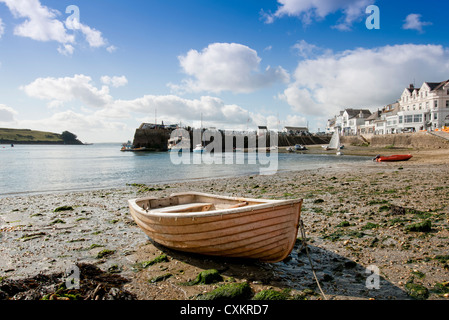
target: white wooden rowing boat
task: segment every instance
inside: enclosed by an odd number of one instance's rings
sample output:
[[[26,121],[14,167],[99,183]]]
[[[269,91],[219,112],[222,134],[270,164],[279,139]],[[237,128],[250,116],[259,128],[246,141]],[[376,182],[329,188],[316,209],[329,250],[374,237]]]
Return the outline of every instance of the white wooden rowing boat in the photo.
[[[181,251],[207,255],[228,257],[257,259],[264,262],[279,262],[288,257],[294,246],[298,232],[302,199],[290,200],[269,200],[219,196],[194,192],[174,194],[166,198],[145,198],[129,200],[130,212],[136,222],[152,240],[169,248]]]

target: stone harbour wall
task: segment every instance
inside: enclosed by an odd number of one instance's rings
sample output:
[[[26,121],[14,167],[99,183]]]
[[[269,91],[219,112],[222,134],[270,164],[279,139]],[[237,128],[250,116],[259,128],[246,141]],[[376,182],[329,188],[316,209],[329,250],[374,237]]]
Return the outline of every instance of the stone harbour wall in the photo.
[[[372,147],[377,147],[381,148],[386,147],[409,148],[426,149],[449,149],[449,141],[441,137],[425,132],[416,133],[379,135],[366,136],[342,137],[342,143],[349,145],[361,145],[368,142]]]

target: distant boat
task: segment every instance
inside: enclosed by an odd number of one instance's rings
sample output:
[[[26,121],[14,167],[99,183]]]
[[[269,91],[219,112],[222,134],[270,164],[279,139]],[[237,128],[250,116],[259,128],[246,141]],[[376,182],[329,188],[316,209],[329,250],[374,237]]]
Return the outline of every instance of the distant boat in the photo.
[[[140,228],[154,241],[169,248],[181,251],[205,255],[238,258],[249,258],[272,263],[281,261],[288,257],[292,250],[296,241],[300,220],[302,199],[290,200],[269,200],[219,196],[194,192],[174,194],[167,198],[156,198],[152,197],[129,200],[130,213]]]
[[[135,148],[131,142],[132,141],[128,141],[127,143],[122,144],[121,152],[132,152],[147,151],[147,148],[143,147],[137,148]]]
[[[410,155],[398,155],[386,156],[382,156],[378,155],[372,160],[379,162],[392,162],[403,161],[407,161],[409,160],[414,156]]]
[[[340,136],[338,132],[339,131],[335,131],[333,135],[329,144],[330,145],[324,146],[323,145],[323,149],[328,150],[339,150],[341,149]]]
[[[14,146],[14,144],[11,144],[12,149]]]
[[[307,147],[303,146],[305,145],[298,144],[296,145],[295,146],[295,150],[300,151],[308,150]]]
[[[168,146],[167,148],[169,152],[179,152],[187,150],[190,152],[190,140],[188,139],[183,139],[183,137],[181,136],[177,136],[179,137],[172,138],[168,140]]]
[[[194,153],[204,153],[206,150],[206,148],[200,144],[198,144],[193,150]]]

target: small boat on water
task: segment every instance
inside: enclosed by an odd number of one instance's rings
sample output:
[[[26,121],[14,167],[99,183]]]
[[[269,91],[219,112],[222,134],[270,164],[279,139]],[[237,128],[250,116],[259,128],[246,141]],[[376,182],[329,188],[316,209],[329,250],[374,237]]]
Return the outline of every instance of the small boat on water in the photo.
[[[121,152],[132,152],[147,151],[147,148],[143,147],[135,148],[131,142],[132,141],[128,141],[127,143],[122,144]]]
[[[372,160],[379,162],[392,162],[403,161],[407,161],[409,160],[414,156],[410,155],[398,155],[386,156],[382,156],[378,155]]]
[[[198,144],[193,150],[194,153],[204,153],[206,150],[206,148],[200,144]]]
[[[288,257],[294,246],[297,236],[303,199],[289,200],[267,200],[220,196],[194,192],[184,193],[174,194],[166,198],[157,198],[153,197],[129,200],[130,213],[141,229],[154,241],[169,248],[181,251],[205,255],[238,258],[249,258],[272,263],[281,261]]]

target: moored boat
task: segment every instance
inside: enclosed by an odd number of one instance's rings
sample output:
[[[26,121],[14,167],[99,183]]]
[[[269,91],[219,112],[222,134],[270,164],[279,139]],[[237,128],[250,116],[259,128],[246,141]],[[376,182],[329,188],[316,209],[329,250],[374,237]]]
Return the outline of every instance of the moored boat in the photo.
[[[206,150],[206,148],[200,144],[198,144],[193,150],[194,153],[204,153]]]
[[[122,144],[122,146],[121,151],[124,152],[128,152],[126,151],[132,152],[147,151],[147,148],[143,147],[141,147],[135,148],[131,142],[132,141],[128,141],[127,143]]]
[[[265,262],[279,262],[288,257],[294,246],[298,232],[302,199],[288,200],[269,200],[219,196],[194,192],[174,194],[167,198],[146,198],[129,200],[130,212],[139,227],[154,241],[169,248],[181,251],[206,255],[227,257],[256,259]]]
[[[385,156],[381,156],[379,155],[374,158],[374,161],[381,162],[392,162],[403,161],[407,161],[409,160],[414,156],[410,155],[399,155]]]

